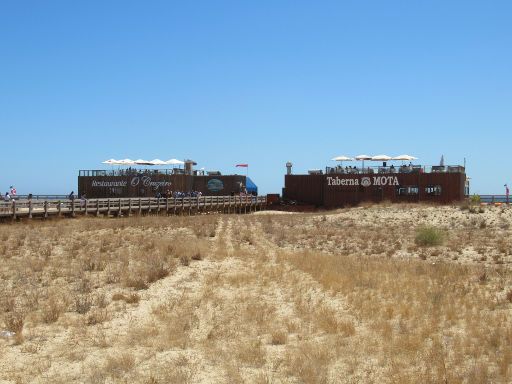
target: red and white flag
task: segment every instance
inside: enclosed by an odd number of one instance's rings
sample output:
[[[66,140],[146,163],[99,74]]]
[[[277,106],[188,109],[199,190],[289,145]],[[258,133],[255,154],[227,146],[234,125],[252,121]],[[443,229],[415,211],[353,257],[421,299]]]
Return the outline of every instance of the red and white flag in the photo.
[[[250,165],[246,164],[237,164],[236,167],[246,167],[246,168]]]

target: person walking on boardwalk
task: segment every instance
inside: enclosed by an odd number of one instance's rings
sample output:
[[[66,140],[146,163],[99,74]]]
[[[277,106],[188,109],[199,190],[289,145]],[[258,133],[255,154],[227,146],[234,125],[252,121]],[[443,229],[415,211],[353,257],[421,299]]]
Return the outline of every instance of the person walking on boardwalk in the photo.
[[[68,199],[73,201],[75,198],[74,191],[71,191],[71,192],[68,197]]]

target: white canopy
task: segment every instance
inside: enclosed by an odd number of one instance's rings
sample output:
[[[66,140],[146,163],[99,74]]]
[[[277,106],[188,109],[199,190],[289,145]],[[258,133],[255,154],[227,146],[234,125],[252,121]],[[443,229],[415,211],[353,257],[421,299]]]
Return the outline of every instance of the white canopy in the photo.
[[[352,161],[355,159],[342,155],[340,156],[338,156],[331,159],[333,161]]]
[[[371,157],[370,161],[388,161],[392,159],[390,156],[384,155],[378,155]]]
[[[359,155],[355,157],[355,160],[363,160],[361,161],[367,160],[371,160],[372,158],[372,156],[361,154],[363,155]]]
[[[185,162],[175,159],[172,159],[165,161],[165,164],[172,165],[183,165],[184,163]]]
[[[417,158],[416,157],[405,154],[404,154],[392,158],[392,160],[397,160],[408,161],[417,160]]]
[[[167,165],[167,163],[159,159],[154,159],[150,161],[150,164],[153,165]]]
[[[106,164],[113,165],[117,163],[117,160],[113,159],[109,159],[109,160],[104,161],[101,163]]]
[[[135,164],[140,165],[151,165],[151,162],[147,160],[141,159],[137,159],[139,160],[135,160]]]
[[[119,159],[118,164],[123,165],[135,165],[135,161],[130,159],[122,159],[124,160],[120,160]]]

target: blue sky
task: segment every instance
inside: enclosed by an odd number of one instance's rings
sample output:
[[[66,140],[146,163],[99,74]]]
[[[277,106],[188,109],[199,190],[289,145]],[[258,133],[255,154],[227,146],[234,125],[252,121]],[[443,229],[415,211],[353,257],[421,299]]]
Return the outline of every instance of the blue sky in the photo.
[[[110,158],[193,158],[202,167],[236,173],[235,163],[250,163],[249,173],[263,193],[282,191],[286,161],[293,161],[296,174],[329,165],[334,155],[410,153],[420,158],[420,164],[437,164],[443,153],[448,164],[462,164],[466,157],[473,193],[503,193],[503,183],[512,184],[510,147],[512,134],[512,1],[215,1],[95,1],[80,2],[50,1],[0,1],[0,125],[3,160],[0,173],[0,191],[16,184],[19,193],[65,193],[76,190],[78,169],[102,169],[101,161]]]

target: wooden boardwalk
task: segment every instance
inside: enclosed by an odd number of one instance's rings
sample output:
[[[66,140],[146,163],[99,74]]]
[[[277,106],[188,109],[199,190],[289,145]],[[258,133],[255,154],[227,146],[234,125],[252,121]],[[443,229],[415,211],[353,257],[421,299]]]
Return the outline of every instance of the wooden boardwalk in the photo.
[[[247,213],[266,209],[266,196],[205,196],[201,197],[169,198],[134,198],[71,200],[31,200],[23,199],[6,202],[0,202],[0,220],[14,220],[22,218],[47,218],[53,216],[74,217],[79,215],[114,216],[129,216],[137,214],[163,214],[190,215],[200,213],[216,212],[225,213]]]

